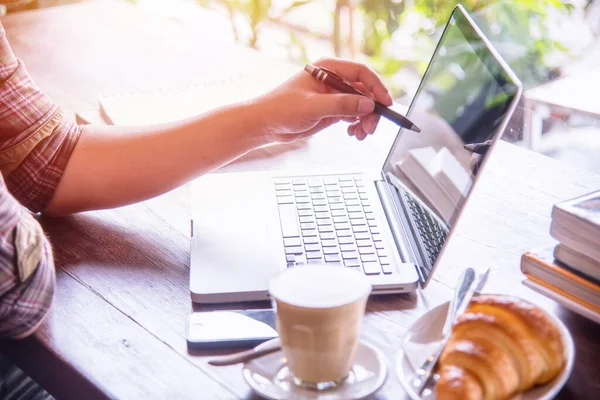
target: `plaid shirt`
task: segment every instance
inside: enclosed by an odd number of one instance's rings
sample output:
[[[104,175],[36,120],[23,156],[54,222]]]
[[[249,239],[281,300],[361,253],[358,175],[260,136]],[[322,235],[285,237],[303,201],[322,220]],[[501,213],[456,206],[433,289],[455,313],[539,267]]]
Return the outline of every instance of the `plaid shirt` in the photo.
[[[23,337],[33,332],[39,325],[50,307],[54,290],[55,277],[51,248],[39,225],[25,207],[34,212],[43,211],[51,199],[82,129],[73,122],[66,121],[63,110],[55,104],[37,88],[26,71],[23,63],[14,56],[0,24],[0,271],[0,337]]]

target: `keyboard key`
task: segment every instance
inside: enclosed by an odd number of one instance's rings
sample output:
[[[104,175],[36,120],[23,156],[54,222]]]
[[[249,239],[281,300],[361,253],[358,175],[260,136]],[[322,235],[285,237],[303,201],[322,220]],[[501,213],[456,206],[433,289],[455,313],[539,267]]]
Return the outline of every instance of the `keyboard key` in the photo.
[[[358,240],[365,239],[371,239],[371,235],[368,233],[357,233],[353,236]]]
[[[364,187],[364,181],[363,181],[360,179],[355,179],[355,185],[358,187]]]
[[[307,180],[304,178],[296,178],[292,180],[293,185],[305,185],[307,184]]]
[[[359,199],[358,194],[354,193],[347,193],[343,195],[344,199],[346,200]]]
[[[318,206],[326,206],[328,204],[327,200],[323,199],[315,199],[312,201],[313,205]]]
[[[361,202],[363,207],[370,206],[370,201],[366,200],[362,200],[362,202]]]
[[[341,191],[345,194],[356,193],[356,189],[353,187],[344,187],[341,185],[342,186]]]
[[[366,219],[369,220],[375,220],[375,216],[373,212],[365,212],[364,214]]]
[[[286,255],[286,262],[291,263],[295,262],[295,256],[292,254],[288,254],[290,255]]]
[[[345,230],[350,228],[350,224],[346,222],[342,223],[335,223],[335,229],[338,230]]]
[[[285,247],[292,246],[300,246],[302,245],[302,241],[299,237],[295,237],[293,238],[284,238],[284,245]]]
[[[363,219],[364,217],[363,213],[357,212],[352,212],[354,213],[350,213],[349,216],[350,219]]]
[[[337,254],[334,254],[330,255],[325,255],[325,261],[328,262],[340,262],[341,260],[340,256]]]
[[[315,217],[318,219],[329,218],[330,214],[329,212],[317,212],[316,214],[315,212]]]
[[[357,190],[358,193],[362,195],[367,193],[366,188],[364,187],[358,187]],[[362,197],[361,195],[361,200],[362,198]],[[367,200],[365,199],[363,199],[363,200]]]
[[[358,257],[358,253],[355,251],[349,251],[347,252],[342,252],[342,257],[344,260],[349,259],[357,259]]]
[[[376,249],[384,249],[384,245],[383,242],[379,241],[380,242],[375,242],[374,244]]]
[[[302,236],[305,237],[313,237],[318,235],[318,233],[316,229],[308,229],[302,231]]]
[[[312,210],[312,205],[307,203],[305,204],[297,204],[296,208],[299,210]]]
[[[304,244],[315,244],[320,243],[320,239],[318,237],[314,236],[310,236],[308,237],[304,237]]]
[[[311,203],[311,199],[308,197],[297,197],[296,199],[296,203],[299,204],[306,204]]]
[[[382,237],[381,234],[372,234],[371,236],[373,240],[373,241],[378,242],[382,241]]]
[[[290,247],[285,247],[285,253],[288,254],[300,255],[303,254],[304,251],[302,246],[288,246]]]
[[[299,219],[300,223],[314,223],[315,220],[313,216],[300,216]]]
[[[294,197],[292,196],[280,196],[282,197],[277,197],[278,204],[282,205],[287,204],[293,204],[294,202]]]
[[[299,233],[298,224],[296,216],[296,211],[294,205],[280,205],[279,208],[280,221],[282,229],[282,233],[284,238],[291,237],[298,237]]]
[[[356,250],[356,246],[352,243],[353,244],[341,244],[340,246],[340,250],[343,252],[350,251],[354,251]]]
[[[368,222],[364,219],[351,219],[350,222],[352,226],[358,226],[365,225],[366,227],[366,222]]]
[[[324,262],[322,258],[318,258],[320,259],[308,259],[308,264],[320,264]]]
[[[381,273],[381,268],[377,262],[363,262],[363,269],[365,274],[368,275],[377,275]]]
[[[312,216],[313,214],[312,210],[300,210],[299,209],[298,214],[300,217],[305,216]]]
[[[333,177],[329,176],[327,177],[323,177],[323,183],[326,185],[330,185],[339,183],[337,177]]]
[[[317,225],[320,226],[332,225],[332,220],[330,218],[326,218],[324,219],[317,219]]]
[[[339,240],[340,245],[345,244],[352,244],[354,243],[354,239],[351,237],[340,237]]]
[[[355,179],[351,176],[344,175],[339,177],[338,178],[341,184],[341,182],[353,181]]]
[[[368,194],[364,193],[360,193],[360,195],[359,196],[361,200],[369,200],[369,198]]]
[[[289,196],[293,195],[293,191],[290,189],[280,189],[276,187],[276,195],[279,197],[285,196]]]
[[[319,226],[318,228],[319,232],[323,233],[324,232],[333,232],[334,230],[332,225],[325,225],[323,226]]]
[[[325,191],[323,187],[310,187],[309,190],[311,194],[314,193],[325,193]]]
[[[364,255],[371,254],[375,255],[375,250],[374,246],[370,246],[368,247],[360,247],[358,248],[359,254]]]
[[[315,177],[313,178],[309,178],[308,181],[308,185],[311,187],[321,187],[323,184],[322,179],[319,177]]]
[[[339,209],[341,210],[333,210],[331,213],[332,216],[335,217],[346,216],[346,214],[345,210]]]
[[[358,206],[348,206],[347,209],[348,213],[352,213],[361,212],[363,211],[362,207]]]
[[[351,230],[339,230],[335,232],[338,234],[336,235],[340,238],[343,237],[351,237],[352,235],[352,234]]]
[[[317,212],[322,212],[329,211],[329,207],[325,206],[316,205],[314,208],[314,211]]]
[[[304,248],[307,252],[314,251],[319,251],[321,248],[320,244],[308,244],[304,246]]]
[[[324,247],[322,251],[324,252],[322,253],[326,255],[331,254],[339,254],[339,249],[336,247]]]
[[[297,189],[297,187],[294,191],[294,195],[297,197],[308,197],[309,195],[309,194],[308,190],[301,189]]]
[[[328,198],[339,197],[341,198],[342,195],[341,191],[337,190],[330,190],[328,191],[327,192],[327,196]]]
[[[344,260],[344,265],[347,267],[360,267],[360,261],[357,259],[347,259],[349,260]]]
[[[357,199],[352,199],[354,200],[348,200],[344,203],[348,206],[362,206],[361,201]]]
[[[392,274],[392,269],[391,265],[388,264],[384,265],[382,263],[381,267],[384,274]]]
[[[371,234],[380,234],[381,232],[380,228],[376,226],[374,227],[370,227],[370,230]]]
[[[337,246],[337,242],[333,237],[332,239],[328,239],[324,240],[321,241],[321,245],[324,247],[335,247]]]
[[[345,210],[345,206],[341,201],[337,203],[332,203],[330,200],[330,206],[331,210]]]
[[[390,263],[389,258],[386,256],[382,256],[384,257],[379,257],[379,260],[382,265],[389,265]]]
[[[275,177],[274,182],[276,186],[283,185],[289,185],[293,182],[290,179],[286,178],[276,178]]]
[[[368,232],[368,227],[364,225],[360,225],[362,226],[353,226],[353,231],[356,233]]]
[[[376,221],[374,220],[368,220],[368,226],[371,227],[376,227],[377,225]]]
[[[340,182],[340,187],[345,188],[349,187],[353,188],[355,186],[353,181],[344,181]]]
[[[373,211],[372,207],[365,207],[363,208],[365,213],[369,212],[373,212]]]
[[[314,223],[301,223],[300,226],[302,230],[309,229],[314,229],[316,228],[316,224]]]
[[[334,216],[333,218],[333,222],[336,223],[346,223],[348,222],[348,218],[345,216]]]
[[[361,259],[363,262],[378,261],[378,259],[377,255],[373,254],[364,254],[366,255],[361,255]]]
[[[369,238],[367,239],[358,239],[357,238],[356,243],[358,247],[366,247],[373,246],[373,243],[371,239]]]
[[[336,234],[332,232],[324,232],[320,234],[321,241],[322,240],[329,240],[334,239],[335,241]]]
[[[312,197],[313,200],[317,199],[321,200],[319,199],[326,199],[326,197],[324,193],[314,193],[313,192]]]
[[[377,252],[378,256],[381,257],[387,257],[387,251],[386,251],[383,249],[378,249]]]
[[[322,257],[321,251],[308,251],[307,250],[306,255],[307,260],[312,259],[321,259]]]

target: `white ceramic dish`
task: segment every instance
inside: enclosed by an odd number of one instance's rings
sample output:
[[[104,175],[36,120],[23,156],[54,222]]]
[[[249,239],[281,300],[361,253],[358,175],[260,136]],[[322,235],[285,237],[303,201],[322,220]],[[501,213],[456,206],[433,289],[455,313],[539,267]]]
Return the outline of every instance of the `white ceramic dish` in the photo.
[[[243,368],[243,375],[246,381],[256,393],[268,399],[278,400],[282,399],[297,400],[341,400],[362,399],[376,392],[385,382],[387,375],[387,364],[382,353],[371,345],[361,341],[357,353],[355,363],[347,380],[337,388],[324,391],[316,391],[298,387],[291,382],[291,377],[282,351],[278,351],[246,363]],[[271,347],[278,344],[279,339],[277,338],[261,344],[258,348]]]
[[[435,399],[435,392],[420,398],[414,391],[409,382],[413,375],[415,370],[433,350],[441,338],[441,333],[445,320],[449,303],[444,303],[432,309],[422,316],[411,326],[402,342],[402,346],[397,357],[397,374],[400,381],[410,398],[414,400],[427,399]],[[575,357],[575,351],[572,336],[562,322],[554,315],[543,310],[555,323],[561,333],[565,352],[565,365],[561,373],[553,380],[545,385],[533,388],[515,397],[521,400],[548,400],[554,398],[566,382],[572,371]]]

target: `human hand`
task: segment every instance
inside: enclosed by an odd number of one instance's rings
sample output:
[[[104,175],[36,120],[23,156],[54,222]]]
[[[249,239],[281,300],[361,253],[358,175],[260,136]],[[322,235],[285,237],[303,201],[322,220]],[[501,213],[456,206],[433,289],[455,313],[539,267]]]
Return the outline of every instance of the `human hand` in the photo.
[[[256,103],[264,110],[265,132],[267,142],[289,142],[312,135],[329,126],[342,120],[349,122],[348,134],[362,141],[369,134],[374,132],[379,120],[379,115],[373,113],[374,105],[373,100],[364,96],[340,93],[319,81],[306,72],[302,71],[272,91],[256,99]],[[387,106],[393,105],[392,98],[379,76],[366,65],[348,60],[328,58],[317,61],[314,65],[324,67],[333,71],[352,83],[360,90],[372,98]]]

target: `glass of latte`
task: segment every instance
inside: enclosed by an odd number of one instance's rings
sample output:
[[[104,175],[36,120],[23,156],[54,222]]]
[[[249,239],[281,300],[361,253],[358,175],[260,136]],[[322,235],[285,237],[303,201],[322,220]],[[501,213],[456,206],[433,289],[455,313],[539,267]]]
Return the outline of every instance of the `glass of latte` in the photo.
[[[269,289],[277,315],[277,327],[282,347],[293,382],[297,385],[317,390],[323,390],[335,387],[342,383],[350,372],[358,348],[361,324],[371,287],[370,280],[360,272],[338,265],[318,265],[295,266],[288,269],[271,281]]]

